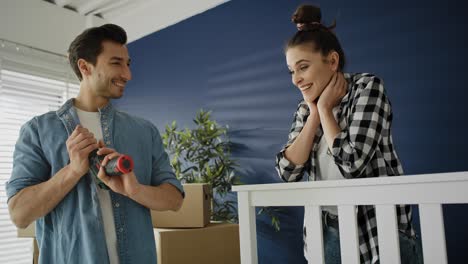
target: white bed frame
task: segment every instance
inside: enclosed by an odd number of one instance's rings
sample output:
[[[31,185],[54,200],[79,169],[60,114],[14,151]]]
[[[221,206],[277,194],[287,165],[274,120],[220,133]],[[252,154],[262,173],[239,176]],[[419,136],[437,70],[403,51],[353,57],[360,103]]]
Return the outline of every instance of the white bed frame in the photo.
[[[395,204],[417,204],[419,208],[424,264],[447,264],[447,259],[442,204],[455,204],[468,203],[468,172],[449,173],[386,177],[346,180],[249,185],[235,186],[232,190],[238,192],[238,202],[240,234],[241,260],[242,264],[253,264],[258,262],[257,251],[255,206],[304,206],[305,214],[310,214],[309,221],[305,224],[310,233],[320,235],[307,237],[308,252],[311,263],[324,263],[324,256],[322,230],[321,206],[328,205],[338,205],[339,218],[340,240],[348,242],[340,244],[342,263],[359,264],[359,258],[356,213],[356,205],[376,205],[379,244],[381,264],[400,264],[399,244]]]

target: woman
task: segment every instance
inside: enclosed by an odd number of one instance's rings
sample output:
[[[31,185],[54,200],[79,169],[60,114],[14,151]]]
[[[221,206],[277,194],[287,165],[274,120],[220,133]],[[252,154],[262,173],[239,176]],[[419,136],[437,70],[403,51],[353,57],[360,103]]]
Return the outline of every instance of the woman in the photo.
[[[299,31],[288,41],[285,51],[287,64],[291,74],[293,84],[301,91],[303,98],[296,111],[286,147],[277,155],[276,166],[281,178],[288,182],[300,181],[306,171],[309,175],[309,181],[402,175],[403,171],[398,157],[393,146],[391,131],[392,113],[390,102],[386,95],[382,80],[374,75],[365,73],[353,74],[344,74],[345,55],[335,34],[331,30],[336,26],[326,27],[321,22],[321,12],[318,7],[307,5],[298,7],[292,18]],[[379,263],[379,254],[374,206],[358,206],[357,220],[359,232],[359,246],[361,263]],[[421,259],[420,247],[411,223],[411,207],[406,205],[397,205],[397,213],[402,263],[420,263]],[[325,258],[327,264],[341,263],[340,252],[337,207],[323,206]],[[304,239],[307,232],[304,227]]]

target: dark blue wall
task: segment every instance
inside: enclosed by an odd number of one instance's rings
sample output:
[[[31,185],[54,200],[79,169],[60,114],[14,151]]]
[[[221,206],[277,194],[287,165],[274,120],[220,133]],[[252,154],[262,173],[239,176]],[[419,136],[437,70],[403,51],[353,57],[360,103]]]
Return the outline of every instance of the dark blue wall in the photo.
[[[233,154],[241,165],[240,173],[244,183],[264,183],[279,182],[274,167],[274,156],[286,141],[292,115],[301,96],[290,82],[282,49],[285,42],[296,30],[290,22],[290,16],[300,1],[238,1],[234,0],[139,40],[129,45],[133,63],[133,79],[128,86],[124,98],[115,103],[122,109],[150,120],[163,132],[164,126],[174,120],[183,126],[191,126],[195,112],[201,108],[212,110],[217,121],[230,127],[230,136],[236,147]],[[465,81],[467,52],[466,30],[468,22],[465,9],[459,1],[343,1],[315,1],[320,5],[327,24],[337,17],[338,24],[336,32],[345,50],[349,63],[346,72],[372,72],[383,78],[394,109],[394,141],[404,167],[406,174],[467,171],[468,167],[466,131],[468,110],[465,103],[468,94]],[[276,233],[270,228],[267,216],[258,218],[259,263],[303,263],[301,233],[303,211],[298,208],[284,208],[281,214],[281,232]],[[468,219],[467,206],[452,205],[444,207],[449,259],[450,263],[461,263],[468,258],[468,229],[465,224]]]

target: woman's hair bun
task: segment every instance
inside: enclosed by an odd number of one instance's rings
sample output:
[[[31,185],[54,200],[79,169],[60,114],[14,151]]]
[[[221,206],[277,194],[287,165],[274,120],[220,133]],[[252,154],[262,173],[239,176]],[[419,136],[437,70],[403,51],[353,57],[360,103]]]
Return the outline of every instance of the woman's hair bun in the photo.
[[[296,10],[292,16],[292,22],[295,24],[299,24],[297,23],[304,24],[317,23],[321,23],[321,19],[322,17],[320,8],[312,5],[300,5]]]
[[[298,31],[294,35],[288,42],[285,49],[286,53],[289,48],[296,47],[300,45],[306,45],[314,44],[313,49],[315,51],[319,51],[326,56],[332,51],[336,51],[339,56],[339,61],[338,70],[342,71],[345,64],[345,54],[333,30],[337,24],[335,19],[330,26],[325,26],[322,22],[322,15],[321,10],[318,6],[310,5],[300,5],[296,10],[292,16],[292,21],[295,25]]]

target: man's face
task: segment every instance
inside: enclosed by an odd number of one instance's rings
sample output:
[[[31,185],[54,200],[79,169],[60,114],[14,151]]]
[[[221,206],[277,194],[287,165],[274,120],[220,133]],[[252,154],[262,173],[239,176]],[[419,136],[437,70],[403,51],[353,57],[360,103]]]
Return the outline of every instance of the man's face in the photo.
[[[123,96],[123,94],[127,81],[131,80],[130,61],[127,48],[125,45],[109,41],[104,41],[102,44],[103,49],[97,58],[96,65],[94,66],[90,64],[89,84],[93,92],[96,96],[104,97],[110,99],[117,99]]]

